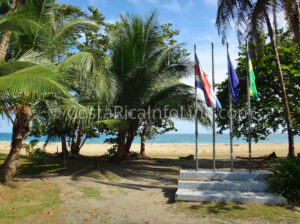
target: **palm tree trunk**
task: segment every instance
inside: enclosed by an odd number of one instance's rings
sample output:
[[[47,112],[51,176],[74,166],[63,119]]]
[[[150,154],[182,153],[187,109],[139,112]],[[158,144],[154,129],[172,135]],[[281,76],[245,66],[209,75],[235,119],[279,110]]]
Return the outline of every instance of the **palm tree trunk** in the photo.
[[[74,129],[72,134],[71,143],[71,155],[74,156],[76,155],[76,129]]]
[[[145,149],[145,135],[141,135],[141,143],[140,154],[141,158],[146,158]]]
[[[10,38],[11,34],[11,32],[10,31],[6,31],[8,32],[4,32],[1,36],[0,43],[0,62],[3,62],[5,59],[6,54]],[[7,13],[8,14],[16,10],[18,7],[20,0],[12,0],[12,2],[10,4],[9,9]]]
[[[16,117],[13,124],[13,132],[10,152],[5,161],[1,166],[0,169],[0,182],[5,183],[6,183],[11,180],[14,175],[15,175],[17,167],[17,163],[19,159],[23,140],[27,138],[30,129],[29,126],[29,119],[28,117],[31,113],[31,107],[29,106],[24,106],[24,108],[20,109],[17,110]]]
[[[68,156],[68,152],[67,148],[66,137],[64,134],[62,137],[61,135],[61,139],[62,151],[64,156]]]
[[[124,160],[125,156],[125,145],[126,131],[122,130],[119,130],[118,137],[118,148],[116,153],[114,157],[114,159],[116,162],[120,162],[120,161]]]
[[[286,90],[282,71],[280,61],[276,40],[270,20],[267,12],[265,10],[264,14],[268,30],[269,35],[271,42],[274,54],[274,59],[276,63],[277,71],[281,89],[281,96],[284,108],[285,114],[285,120],[287,125],[288,137],[289,147],[288,156],[295,156],[294,143],[293,132],[289,106]],[[275,15],[273,15],[274,17],[274,21],[275,19]]]
[[[82,143],[82,138],[84,133],[82,129],[79,129],[77,133],[77,138],[75,150],[76,150],[76,155],[78,155],[80,151],[81,141]]]
[[[130,152],[130,149],[133,141],[136,135],[139,123],[135,121],[135,122],[132,123],[128,132],[125,146],[126,153],[125,156],[129,156]]]
[[[131,131],[130,131],[127,137],[125,145],[125,158],[130,155],[130,149],[135,136],[135,131],[133,130]]]
[[[140,155],[142,158],[146,158],[145,149],[145,133],[147,128],[146,121],[143,126],[142,132],[141,135],[141,142]]]

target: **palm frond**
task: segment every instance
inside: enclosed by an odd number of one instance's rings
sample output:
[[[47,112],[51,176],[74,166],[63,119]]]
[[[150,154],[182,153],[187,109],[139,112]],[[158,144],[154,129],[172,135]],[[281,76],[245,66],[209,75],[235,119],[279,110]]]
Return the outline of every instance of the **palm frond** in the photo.
[[[299,1],[295,0],[280,0],[281,9],[284,11],[286,18],[291,29],[293,31],[296,43],[300,46],[300,10]]]
[[[24,66],[24,63],[20,62],[11,62],[11,67],[6,64],[0,65],[0,69],[2,72],[0,75],[0,94],[3,96],[9,94],[13,96],[24,95],[33,98],[40,97],[44,97],[48,94],[60,94],[66,96],[68,96],[63,86],[62,86],[56,81],[61,76],[56,70],[54,66],[48,65],[43,65],[45,66],[38,65],[27,67]],[[19,66],[21,65],[25,67],[13,72],[7,72],[6,68],[10,69],[13,65]]]
[[[55,35],[53,39],[53,42],[57,41],[62,38],[65,33],[71,29],[73,29],[77,27],[78,26],[82,26],[82,25],[95,27],[96,29],[98,26],[99,25],[95,22],[87,19],[78,19],[74,20],[66,22],[66,24],[58,29],[56,34]]]
[[[96,62],[95,56],[89,51],[81,51],[67,58],[61,63],[58,65],[58,69],[65,71],[71,69],[75,69],[85,73],[91,73],[99,69],[99,65]]]
[[[232,21],[235,25],[238,31],[242,28],[240,27],[246,27],[245,25],[247,22],[249,12],[250,13],[252,6],[252,1],[250,0],[218,0],[218,7],[216,21],[216,25],[218,32],[219,35],[221,35],[223,45],[226,41],[227,32],[232,26]]]
[[[22,62],[28,62],[37,64],[42,65],[46,65],[51,63],[49,59],[45,57],[44,52],[39,52],[32,49],[31,49],[26,52],[20,57],[19,57],[17,61]]]
[[[26,34],[31,33],[37,30],[38,29],[42,29],[42,27],[39,23],[32,19],[21,16],[16,13],[12,13],[14,14],[9,14],[5,17],[0,20],[0,28],[1,32],[10,31],[14,31],[20,33]]]

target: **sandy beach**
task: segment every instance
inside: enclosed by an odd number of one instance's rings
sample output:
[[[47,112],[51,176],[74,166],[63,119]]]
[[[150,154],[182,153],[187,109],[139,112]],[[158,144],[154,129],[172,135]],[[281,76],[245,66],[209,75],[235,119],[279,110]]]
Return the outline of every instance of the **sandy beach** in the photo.
[[[195,153],[195,145],[189,144],[146,144],[146,155],[150,157],[170,158],[186,156],[190,155]],[[252,144],[252,153],[253,157],[263,156],[271,154],[273,152],[275,152],[277,156],[283,157],[287,155],[288,151],[288,144]],[[92,156],[99,156],[104,155],[111,146],[112,145],[106,144],[85,144],[81,150],[81,155]],[[230,152],[230,146],[226,144],[216,144],[216,158],[229,158]],[[211,158],[212,154],[212,145],[199,145],[199,157],[204,158]],[[234,145],[234,156],[248,156],[248,144],[240,144],[238,145]],[[60,143],[49,143],[45,150],[50,153],[61,152],[61,147]],[[0,142],[0,153],[8,153],[10,149],[10,142]],[[139,152],[140,146],[139,144],[132,144],[132,151]],[[295,148],[296,154],[300,152],[300,144],[295,144]],[[43,143],[39,143],[39,147],[43,148]],[[24,150],[22,150],[22,154],[26,154]]]

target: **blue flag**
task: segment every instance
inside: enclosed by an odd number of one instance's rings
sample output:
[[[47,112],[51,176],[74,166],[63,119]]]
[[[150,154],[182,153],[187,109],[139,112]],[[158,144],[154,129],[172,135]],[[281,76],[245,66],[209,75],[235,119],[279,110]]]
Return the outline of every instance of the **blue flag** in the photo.
[[[237,104],[239,96],[237,87],[239,83],[239,80],[237,75],[232,64],[228,53],[228,73],[229,81],[232,97],[232,102],[235,104]]]

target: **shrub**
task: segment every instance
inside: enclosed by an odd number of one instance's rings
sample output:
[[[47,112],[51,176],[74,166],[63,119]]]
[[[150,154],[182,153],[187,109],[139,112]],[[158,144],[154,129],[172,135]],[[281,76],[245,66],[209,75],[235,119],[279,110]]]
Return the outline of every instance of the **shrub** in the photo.
[[[278,193],[283,196],[290,201],[296,202],[300,200],[300,156],[295,157],[289,157],[282,159],[278,159],[271,162],[268,164],[270,165],[272,174],[270,176],[267,180],[267,182],[269,185],[268,189],[273,192]]]
[[[44,161],[47,156],[47,155],[44,150],[43,150],[39,148],[34,148],[39,142],[39,140],[37,139],[33,139],[35,140],[31,140],[27,145],[27,143],[23,143],[22,148],[24,148],[26,152],[31,158],[36,159],[40,161]]]

